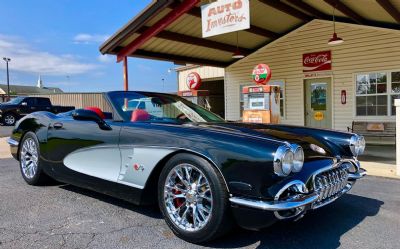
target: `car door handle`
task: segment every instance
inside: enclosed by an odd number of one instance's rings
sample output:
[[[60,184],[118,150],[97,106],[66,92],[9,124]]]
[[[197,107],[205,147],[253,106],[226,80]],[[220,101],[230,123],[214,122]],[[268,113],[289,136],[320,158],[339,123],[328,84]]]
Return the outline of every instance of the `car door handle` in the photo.
[[[63,124],[59,122],[55,123],[54,122],[53,127],[56,129],[61,129],[63,126]]]

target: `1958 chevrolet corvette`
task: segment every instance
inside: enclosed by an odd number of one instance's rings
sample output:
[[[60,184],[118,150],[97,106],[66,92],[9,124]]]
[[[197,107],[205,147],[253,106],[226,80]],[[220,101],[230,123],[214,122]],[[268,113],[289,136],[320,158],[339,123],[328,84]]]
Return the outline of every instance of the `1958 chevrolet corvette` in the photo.
[[[286,125],[271,125],[228,122],[216,115],[188,101],[174,95],[145,92],[117,92],[103,94],[110,106],[111,112],[106,113],[95,107],[80,109],[56,115],[48,112],[38,112],[28,115],[17,122],[9,141],[12,154],[19,162],[22,176],[27,183],[33,185],[43,184],[49,178],[96,191],[138,204],[158,203],[167,224],[177,236],[194,243],[206,242],[226,233],[234,223],[249,229],[259,229],[270,225],[279,220],[300,218],[309,210],[316,209],[332,202],[351,189],[357,179],[361,178],[367,173],[360,166],[357,156],[363,153],[365,146],[364,138],[356,134]]]

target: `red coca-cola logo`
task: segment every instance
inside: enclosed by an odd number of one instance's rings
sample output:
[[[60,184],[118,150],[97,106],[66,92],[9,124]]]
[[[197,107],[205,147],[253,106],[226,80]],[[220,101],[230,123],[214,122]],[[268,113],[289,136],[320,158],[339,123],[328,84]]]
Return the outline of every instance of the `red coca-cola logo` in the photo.
[[[331,51],[320,51],[322,52],[318,52],[303,54],[303,72],[321,71],[324,70],[331,70],[332,61],[331,58]]]

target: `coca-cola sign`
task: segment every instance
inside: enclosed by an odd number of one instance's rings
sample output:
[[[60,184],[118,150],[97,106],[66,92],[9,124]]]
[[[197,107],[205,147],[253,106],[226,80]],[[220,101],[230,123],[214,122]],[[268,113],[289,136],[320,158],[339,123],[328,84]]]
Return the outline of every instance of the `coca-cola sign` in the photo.
[[[303,72],[309,72],[327,70],[331,70],[332,63],[331,56],[331,51],[320,51],[322,52],[318,52],[303,54]]]

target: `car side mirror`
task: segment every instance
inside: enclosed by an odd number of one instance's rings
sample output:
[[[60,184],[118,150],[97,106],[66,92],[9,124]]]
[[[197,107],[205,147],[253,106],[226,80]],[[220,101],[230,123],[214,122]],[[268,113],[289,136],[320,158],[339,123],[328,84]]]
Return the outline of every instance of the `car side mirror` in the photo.
[[[96,122],[99,126],[100,129],[107,130],[111,130],[111,127],[96,113],[92,111],[88,110],[81,109],[77,109],[72,112],[72,116],[74,120],[83,121],[91,121]]]
[[[27,102],[23,102],[22,101],[21,106],[27,106]]]

